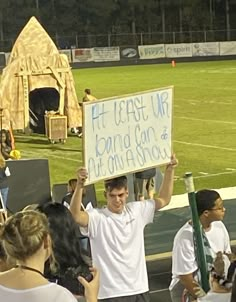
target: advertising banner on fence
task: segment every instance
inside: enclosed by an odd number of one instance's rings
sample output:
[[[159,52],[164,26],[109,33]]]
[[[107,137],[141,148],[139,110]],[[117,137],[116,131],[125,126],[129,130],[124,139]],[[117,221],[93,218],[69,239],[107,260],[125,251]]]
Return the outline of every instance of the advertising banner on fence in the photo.
[[[120,61],[120,52],[119,47],[95,47],[93,50],[93,57],[95,62],[116,61]]]
[[[89,62],[93,61],[93,48],[84,48],[82,49],[72,49],[72,61],[75,62]]]
[[[192,55],[195,56],[215,56],[219,55],[219,42],[207,42],[205,43],[192,43]]]
[[[138,55],[138,51],[137,47],[129,46],[131,47],[120,47],[120,58],[125,60],[134,59],[139,57]]]
[[[65,54],[67,57],[70,64],[72,61],[71,49],[62,49],[58,51],[60,52],[58,53]]]
[[[165,44],[165,49],[166,57],[170,58],[185,57],[192,57],[192,53],[191,44],[187,43],[181,43],[177,44]]]
[[[164,44],[158,44],[154,45],[146,45],[138,46],[138,48],[140,59],[149,59],[164,58],[165,56],[165,49]]]
[[[227,42],[220,42],[220,47],[219,45],[220,51],[220,55],[236,55],[236,41],[231,41]]]

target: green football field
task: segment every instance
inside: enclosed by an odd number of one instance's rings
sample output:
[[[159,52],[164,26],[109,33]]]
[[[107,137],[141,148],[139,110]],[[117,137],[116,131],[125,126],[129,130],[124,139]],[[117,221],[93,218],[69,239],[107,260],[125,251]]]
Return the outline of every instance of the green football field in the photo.
[[[77,94],[80,101],[85,88],[91,88],[93,94],[99,99],[169,86],[174,86],[173,141],[174,150],[179,160],[179,165],[176,171],[175,194],[185,193],[185,187],[182,178],[185,172],[190,171],[194,174],[195,189],[232,187],[236,185],[236,123],[235,119],[236,113],[236,61],[221,61],[219,62],[177,63],[175,69],[169,64],[100,68],[81,69],[73,70]],[[75,176],[76,168],[82,164],[82,140],[75,136],[71,135],[64,145],[60,144],[51,145],[44,136],[39,135],[25,136],[17,134],[16,139],[16,146],[21,152],[23,158],[48,158],[50,166],[51,184],[62,183]],[[98,192],[102,192],[101,182],[97,187]],[[98,194],[99,201],[103,201],[102,194]]]

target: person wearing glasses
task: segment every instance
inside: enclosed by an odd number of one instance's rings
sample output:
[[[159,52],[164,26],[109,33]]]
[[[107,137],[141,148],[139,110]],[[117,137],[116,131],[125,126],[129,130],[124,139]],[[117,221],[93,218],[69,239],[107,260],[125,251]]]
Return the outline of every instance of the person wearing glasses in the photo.
[[[193,301],[198,298],[196,291],[196,281],[199,281],[197,277],[198,273],[198,267],[196,259],[195,249],[197,248],[194,243],[192,222],[188,220],[177,233],[174,239],[172,254],[172,280],[169,288],[171,296],[172,302],[183,301],[183,292],[187,292],[190,299],[189,301]],[[231,252],[229,236],[228,232],[222,221],[225,214],[225,209],[223,203],[223,201],[218,192],[213,190],[205,189],[197,192],[196,195],[196,204],[200,222],[202,226],[204,246],[207,261],[207,265],[211,270],[214,259],[218,252],[226,253],[230,254]]]

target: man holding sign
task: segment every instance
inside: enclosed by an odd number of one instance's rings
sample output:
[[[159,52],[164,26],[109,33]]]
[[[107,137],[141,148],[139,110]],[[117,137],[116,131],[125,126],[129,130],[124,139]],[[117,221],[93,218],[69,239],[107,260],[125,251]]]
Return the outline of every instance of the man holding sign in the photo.
[[[77,186],[71,201],[70,209],[76,221],[81,227],[82,233],[90,238],[93,262],[93,265],[99,269],[101,278],[99,294],[98,298],[102,301],[113,302],[120,302],[124,301],[134,302],[149,301],[149,292],[146,264],[145,260],[144,239],[143,231],[145,226],[153,221],[155,211],[169,204],[173,192],[174,174],[174,169],[177,165],[177,158],[172,154],[171,160],[167,165],[159,195],[152,200],[147,200],[140,202],[134,202],[126,203],[128,195],[127,182],[127,178],[123,176],[111,179],[105,181],[105,189],[104,194],[107,201],[107,207],[102,209],[93,209],[87,212],[81,210],[81,203],[84,185],[88,175],[87,171],[84,167],[78,170],[78,177]]]

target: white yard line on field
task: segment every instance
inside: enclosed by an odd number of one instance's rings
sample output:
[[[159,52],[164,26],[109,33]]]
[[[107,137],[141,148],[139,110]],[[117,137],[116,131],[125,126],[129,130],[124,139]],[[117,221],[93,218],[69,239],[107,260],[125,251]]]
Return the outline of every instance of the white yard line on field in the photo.
[[[181,101],[185,101],[190,103],[194,105],[199,104],[215,104],[228,105],[230,105],[228,106],[233,105],[233,100],[230,99],[226,101],[222,101],[208,100],[192,99],[187,99],[181,98]],[[179,107],[175,103],[174,106]]]
[[[40,158],[38,157],[43,158],[41,157],[46,158],[51,157],[65,160],[72,161],[79,163],[80,163],[83,161],[79,159],[76,159],[68,157],[56,155],[53,154],[48,152],[44,152],[28,151],[24,151],[23,150],[22,155],[26,155],[30,156],[32,155],[36,156],[33,158]],[[62,149],[61,151],[63,151]]]
[[[236,122],[224,121],[216,120],[202,119],[189,117],[179,116],[175,116],[175,118],[184,119],[196,121],[210,122],[215,123],[225,124],[229,124],[236,125]]]
[[[197,146],[205,148],[209,148],[222,150],[231,151],[236,151],[236,148],[229,148],[216,146],[210,145],[201,144],[197,143],[193,143],[182,141],[174,140],[175,143],[177,143],[193,146]]]
[[[205,175],[195,176],[194,175],[194,179],[205,178],[216,176],[223,175],[227,175],[236,173],[236,171],[234,170],[230,170],[232,171],[223,172],[215,173],[209,174],[211,173],[206,173]],[[180,177],[180,178],[177,179],[182,181],[184,179]],[[203,172],[198,172],[201,173]]]

